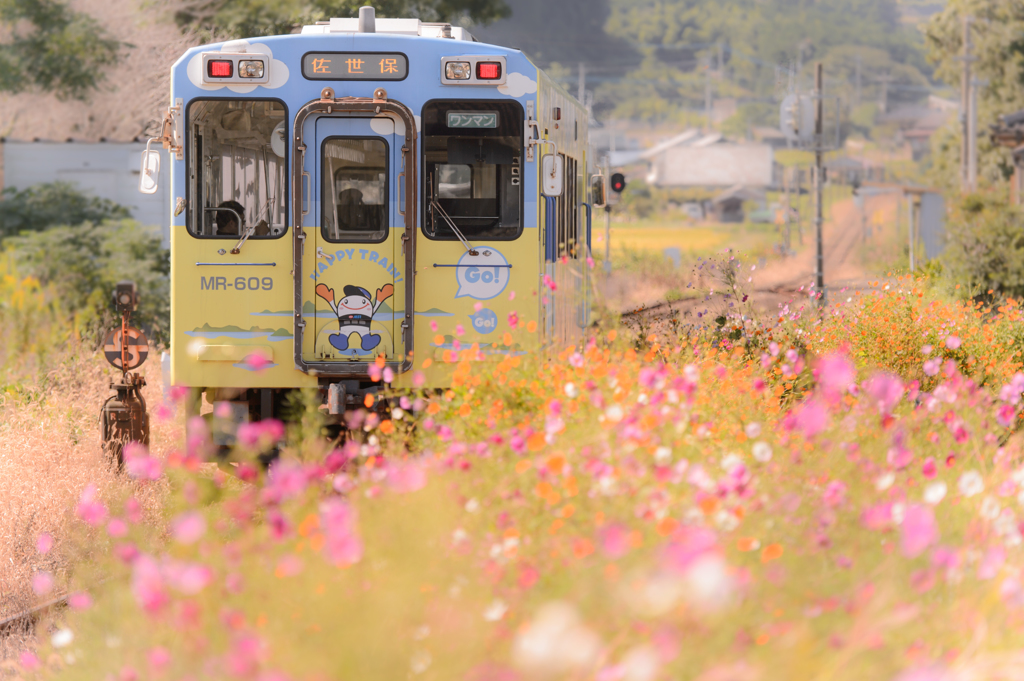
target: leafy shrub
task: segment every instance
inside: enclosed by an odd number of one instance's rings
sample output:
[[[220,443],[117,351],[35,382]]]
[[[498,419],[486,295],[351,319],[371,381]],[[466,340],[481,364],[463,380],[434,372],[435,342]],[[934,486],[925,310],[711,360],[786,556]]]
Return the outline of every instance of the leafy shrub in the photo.
[[[99,223],[109,219],[115,220],[130,218],[128,209],[112,201],[85,195],[68,182],[36,185],[22,190],[11,187],[4,189],[0,196],[0,240],[26,231],[33,232],[60,225],[78,225],[86,222]]]
[[[955,205],[947,225],[947,244],[942,260],[950,276],[968,292],[983,300],[998,298],[1024,298],[1024,210],[994,196],[975,194],[965,198],[959,205]]]
[[[9,238],[4,242],[21,271],[34,277],[55,289],[60,307],[74,321],[76,329],[86,338],[97,342],[113,321],[112,296],[114,285],[121,280],[133,280],[138,286],[140,305],[133,317],[133,324],[145,328],[152,342],[166,342],[169,334],[169,252],[161,244],[160,236],[154,228],[145,228],[130,219],[93,224],[87,223],[74,227],[62,226]]]

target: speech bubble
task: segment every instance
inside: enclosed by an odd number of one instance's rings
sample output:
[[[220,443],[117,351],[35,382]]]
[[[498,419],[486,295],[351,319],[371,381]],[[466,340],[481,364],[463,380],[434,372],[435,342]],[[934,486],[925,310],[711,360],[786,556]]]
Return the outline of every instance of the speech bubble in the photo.
[[[473,314],[468,315],[472,323],[473,330],[481,334],[489,334],[496,330],[498,325],[498,319],[495,312],[487,308],[484,308]]]
[[[474,250],[476,255],[468,251],[461,257],[456,268],[456,275],[459,288],[455,297],[469,297],[479,300],[489,300],[501,294],[508,284],[511,272],[505,257],[492,247],[477,246]]]

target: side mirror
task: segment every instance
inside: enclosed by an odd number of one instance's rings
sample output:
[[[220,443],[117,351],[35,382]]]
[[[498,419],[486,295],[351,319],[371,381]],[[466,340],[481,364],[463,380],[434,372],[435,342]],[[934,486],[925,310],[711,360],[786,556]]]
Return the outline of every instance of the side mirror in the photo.
[[[606,203],[605,178],[601,175],[594,175],[592,178],[592,187],[591,196],[592,204],[597,207],[603,207]]]
[[[563,190],[564,180],[564,158],[558,154],[547,154],[542,157],[542,192],[545,196],[554,197],[561,196]]]
[[[150,150],[147,144],[147,148],[142,154],[139,187],[139,191],[144,194],[153,194],[157,191],[160,166],[160,155],[159,151]]]

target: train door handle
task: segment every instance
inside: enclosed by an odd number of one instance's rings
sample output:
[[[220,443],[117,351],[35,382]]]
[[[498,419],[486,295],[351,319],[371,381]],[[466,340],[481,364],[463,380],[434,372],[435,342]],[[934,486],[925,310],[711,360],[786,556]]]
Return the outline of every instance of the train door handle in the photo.
[[[310,213],[311,193],[311,178],[310,173],[303,171],[301,174],[303,184],[302,185],[302,198],[301,196],[303,207],[301,213],[303,217]]]

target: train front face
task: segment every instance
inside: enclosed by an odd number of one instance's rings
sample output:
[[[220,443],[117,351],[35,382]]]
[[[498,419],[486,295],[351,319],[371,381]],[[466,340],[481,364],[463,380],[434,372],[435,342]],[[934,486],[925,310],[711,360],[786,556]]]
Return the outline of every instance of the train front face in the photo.
[[[405,19],[406,34],[381,32],[388,20],[377,20],[378,33],[358,33],[343,24],[307,27],[303,34],[227,42],[191,49],[173,66],[171,98],[183,160],[173,161],[171,203],[185,208],[172,219],[172,383],[209,389],[298,388],[345,380],[351,388],[366,385],[372,364],[384,362],[404,382],[423,370],[428,385],[443,386],[460,352],[476,346],[489,358],[528,351],[521,338],[509,346],[503,339],[513,309],[525,325],[538,319],[538,285],[542,254],[538,255],[537,166],[524,157],[525,115],[536,110],[538,70],[518,51],[453,38],[418,35],[436,29]]]

